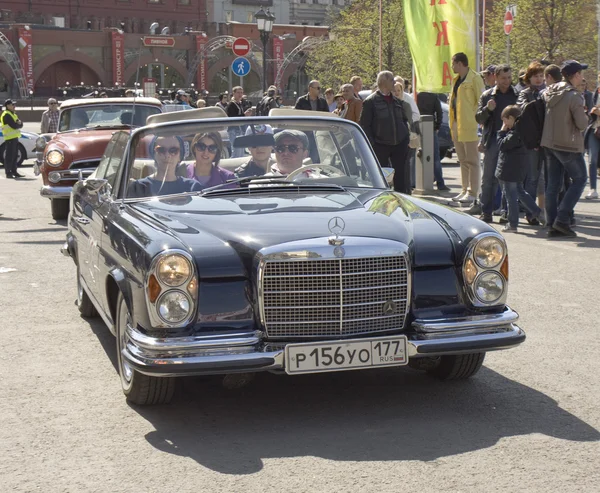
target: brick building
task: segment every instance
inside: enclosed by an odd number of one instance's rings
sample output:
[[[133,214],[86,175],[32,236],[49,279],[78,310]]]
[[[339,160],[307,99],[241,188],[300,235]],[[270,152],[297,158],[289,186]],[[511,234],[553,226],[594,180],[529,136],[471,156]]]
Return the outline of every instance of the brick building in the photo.
[[[193,84],[214,94],[226,90],[230,84],[228,69],[235,57],[230,48],[230,37],[245,37],[252,41],[253,47],[250,55],[251,73],[242,80],[248,93],[259,93],[262,86],[262,46],[259,33],[254,23],[216,21],[214,16],[215,0],[3,0],[0,9],[0,80],[0,98],[8,96],[18,97],[23,87],[33,90],[36,97],[56,95],[57,88],[67,84],[111,87],[116,85],[132,87],[136,81],[143,83],[144,79],[153,79],[158,87],[189,87]],[[285,57],[306,37],[326,37],[327,27],[310,25],[305,22],[284,25],[277,19],[267,50],[267,83],[273,83]],[[289,92],[304,92],[306,83],[301,60],[289,64],[280,78],[280,88]],[[282,8],[286,0],[266,0],[285,21],[289,21],[289,11]],[[233,0],[233,4],[250,12],[259,8],[258,0]],[[24,75],[22,83],[13,70],[15,59],[21,62]],[[233,84],[240,81],[234,77]]]

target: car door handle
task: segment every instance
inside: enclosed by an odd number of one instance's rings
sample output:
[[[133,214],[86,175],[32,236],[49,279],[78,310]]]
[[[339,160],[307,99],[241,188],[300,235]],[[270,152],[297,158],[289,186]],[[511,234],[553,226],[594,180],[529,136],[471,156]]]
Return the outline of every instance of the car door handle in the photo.
[[[90,223],[90,220],[84,217],[78,217],[74,219],[76,220],[75,221],[81,224],[83,224],[85,225]]]

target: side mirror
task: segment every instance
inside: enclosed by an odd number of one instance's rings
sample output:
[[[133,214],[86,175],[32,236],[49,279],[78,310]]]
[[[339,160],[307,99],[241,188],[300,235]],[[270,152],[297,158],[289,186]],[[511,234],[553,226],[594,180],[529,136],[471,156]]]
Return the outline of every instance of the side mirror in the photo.
[[[93,178],[89,178],[84,181],[84,185],[86,189],[87,189],[89,193],[96,193],[100,191],[108,182],[104,179]]]
[[[382,170],[386,181],[389,186],[392,187],[393,185],[393,180],[395,172],[394,168],[384,167]]]

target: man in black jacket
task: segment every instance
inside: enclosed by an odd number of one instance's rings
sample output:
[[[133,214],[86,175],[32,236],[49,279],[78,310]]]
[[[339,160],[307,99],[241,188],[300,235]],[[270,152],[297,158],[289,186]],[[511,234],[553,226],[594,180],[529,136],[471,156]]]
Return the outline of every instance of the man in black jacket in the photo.
[[[232,98],[226,108],[227,117],[239,117],[250,116],[252,110],[244,108],[243,95],[243,89],[241,86],[237,86],[232,89]],[[231,154],[231,158],[244,157],[244,148],[234,146],[235,139],[243,134],[244,130],[242,126],[233,126],[228,128],[228,132],[231,148],[232,146]]]
[[[483,126],[483,130],[481,142],[485,149],[484,154],[481,194],[481,205],[475,203],[468,212],[472,214],[481,213],[480,219],[489,223],[493,222],[494,199],[498,189],[498,181],[495,175],[498,159],[499,149],[497,143],[497,133],[502,127],[501,113],[508,106],[517,104],[518,93],[512,84],[512,71],[509,65],[498,65],[496,69],[496,86],[485,91],[481,96],[476,116],[477,122]]]
[[[394,74],[388,70],[378,73],[377,80],[378,89],[364,100],[363,107],[359,123],[365,132],[374,150],[381,167],[391,166],[395,169],[394,180],[394,188],[397,192],[411,194],[410,175],[410,169],[408,164],[409,134],[408,118],[403,109],[402,101],[394,96],[392,92],[394,85]]]
[[[321,88],[318,80],[312,80],[309,84],[307,94],[298,98],[295,105],[295,109],[304,110],[320,111],[329,112],[329,106],[326,100],[320,96],[320,92]]]
[[[434,178],[438,190],[443,191],[447,191],[451,189],[445,185],[443,177],[440,152],[439,151],[439,146],[438,133],[443,121],[443,113],[440,100],[437,94],[426,92],[422,92],[417,94],[417,105],[421,115],[430,115],[434,116]]]

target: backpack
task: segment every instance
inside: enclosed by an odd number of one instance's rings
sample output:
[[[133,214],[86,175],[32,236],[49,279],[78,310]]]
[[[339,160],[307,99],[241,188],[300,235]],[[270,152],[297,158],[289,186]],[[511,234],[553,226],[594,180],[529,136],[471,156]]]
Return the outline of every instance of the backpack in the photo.
[[[273,100],[273,97],[268,96],[264,96],[261,100],[257,105],[256,110],[256,115],[259,116],[268,116],[269,112],[271,108],[271,104]]]
[[[517,122],[517,128],[524,144],[527,149],[535,149],[540,147],[543,131],[545,116],[545,101],[540,97],[539,99],[529,102],[523,106],[521,115]]]

